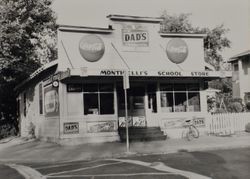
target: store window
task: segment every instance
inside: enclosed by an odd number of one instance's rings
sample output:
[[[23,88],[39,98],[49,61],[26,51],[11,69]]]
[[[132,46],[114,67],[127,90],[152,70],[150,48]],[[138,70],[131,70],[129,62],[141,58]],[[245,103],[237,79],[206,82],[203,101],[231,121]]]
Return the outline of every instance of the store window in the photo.
[[[239,68],[238,63],[234,63],[233,67],[233,71],[239,71]]]
[[[162,112],[199,112],[200,110],[200,100],[199,85],[198,83],[196,84],[162,84],[160,85],[161,97],[161,106]]]
[[[39,86],[39,113],[42,114],[43,114],[43,94],[42,87],[42,83],[40,83]]]
[[[84,114],[87,115],[92,114],[99,115],[103,115],[114,114],[114,88],[113,84],[84,84],[83,87],[83,92],[84,110]]]
[[[157,113],[157,104],[156,100],[157,102],[156,98],[157,84],[150,84],[147,86],[148,102],[148,109],[151,110],[152,113]]]
[[[25,118],[26,116],[26,99],[27,101],[26,97],[26,93],[24,93],[23,96],[23,112]]]

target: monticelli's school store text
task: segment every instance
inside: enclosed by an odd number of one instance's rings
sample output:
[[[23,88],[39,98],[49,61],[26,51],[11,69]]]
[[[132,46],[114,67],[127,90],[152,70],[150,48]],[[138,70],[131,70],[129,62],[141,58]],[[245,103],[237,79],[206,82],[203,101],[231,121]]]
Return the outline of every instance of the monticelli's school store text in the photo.
[[[108,28],[100,28],[60,25],[58,31],[58,59],[43,66],[17,87],[19,94],[21,136],[27,136],[31,122],[34,126],[36,137],[57,142],[79,143],[118,141],[122,140],[125,126],[125,103],[124,88],[127,88],[127,105],[129,129],[134,138],[140,140],[140,136],[149,136],[150,140],[158,140],[168,138],[180,138],[183,130],[183,123],[186,119],[195,118],[194,123],[201,131],[205,129],[205,119],[207,111],[206,85],[208,81],[222,77],[224,74],[217,71],[208,70],[204,57],[203,40],[206,34],[161,33],[160,18],[113,15],[108,15],[109,23]]]

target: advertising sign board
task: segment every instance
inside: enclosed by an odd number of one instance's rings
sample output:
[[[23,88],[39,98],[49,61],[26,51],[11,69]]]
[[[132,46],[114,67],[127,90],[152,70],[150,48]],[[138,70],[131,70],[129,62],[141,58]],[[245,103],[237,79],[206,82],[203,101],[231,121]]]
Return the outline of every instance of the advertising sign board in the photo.
[[[128,47],[148,47],[149,45],[149,35],[147,30],[146,27],[143,26],[138,24],[127,24],[123,26],[122,33],[122,40],[123,46]]]
[[[104,54],[105,48],[104,43],[102,39],[96,35],[87,35],[83,37],[82,38],[79,43],[79,51],[82,57],[86,60],[90,62],[95,62],[101,59]]]
[[[55,88],[51,85],[44,88],[44,104],[45,116],[48,117],[52,117],[59,116],[59,103],[58,88]]]
[[[79,123],[77,122],[71,122],[69,123],[64,123],[63,126],[63,133],[66,134],[75,134],[79,133]]]
[[[183,62],[184,62],[188,55],[188,47],[185,41],[179,38],[172,38],[168,43],[166,48],[166,52],[169,59],[171,61],[174,63],[179,64]]]

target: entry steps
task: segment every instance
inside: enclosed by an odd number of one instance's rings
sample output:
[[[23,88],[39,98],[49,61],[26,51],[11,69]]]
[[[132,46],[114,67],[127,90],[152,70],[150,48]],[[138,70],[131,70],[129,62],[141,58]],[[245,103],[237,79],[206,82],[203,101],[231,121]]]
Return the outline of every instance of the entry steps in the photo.
[[[167,136],[165,135],[164,135],[163,131],[161,131],[160,127],[129,127],[129,141],[147,141],[162,140],[166,140]],[[118,128],[118,132],[120,137],[121,142],[125,142],[126,140],[126,128],[124,127],[120,128]]]

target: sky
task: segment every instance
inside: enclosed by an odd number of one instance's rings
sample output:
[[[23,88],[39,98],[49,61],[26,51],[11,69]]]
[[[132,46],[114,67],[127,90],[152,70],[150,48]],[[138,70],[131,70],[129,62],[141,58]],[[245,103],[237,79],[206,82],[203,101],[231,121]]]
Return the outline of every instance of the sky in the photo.
[[[193,26],[204,27],[208,27],[211,29],[223,23],[230,31],[226,35],[228,39],[232,42],[231,48],[223,51],[222,55],[226,60],[231,57],[246,50],[250,49],[250,0],[54,0],[52,7],[56,13],[58,19],[57,20],[58,24],[69,25],[74,25],[94,27],[108,27],[108,19],[105,17],[110,14],[132,15],[139,16],[159,17],[165,9],[170,15],[185,13],[191,13],[190,20]]]

